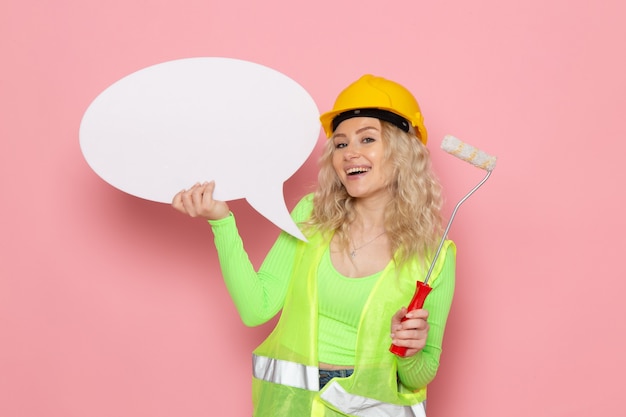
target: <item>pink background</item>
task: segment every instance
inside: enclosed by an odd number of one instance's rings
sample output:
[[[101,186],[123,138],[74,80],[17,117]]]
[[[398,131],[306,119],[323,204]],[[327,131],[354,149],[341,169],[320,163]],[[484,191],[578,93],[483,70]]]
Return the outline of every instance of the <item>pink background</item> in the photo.
[[[225,56],[253,61],[281,71],[305,87],[324,112],[340,89],[366,71],[401,81],[417,95],[426,118],[435,167],[446,188],[448,209],[483,176],[481,171],[438,150],[442,136],[450,133],[499,157],[498,166],[485,186],[461,208],[451,235],[459,247],[457,291],[449,323],[439,375],[430,388],[429,416],[623,416],[626,267],[624,263],[624,173],[626,89],[626,4],[622,0],[430,1],[256,1],[3,0],[0,6],[0,140],[0,166],[2,230],[0,244],[0,417],[71,416],[250,416],[250,352],[272,326],[249,329],[241,325],[220,277],[210,230],[204,223],[181,216],[166,205],[140,200],[108,186],[90,170],[79,151],[78,128],[82,115],[95,96],[115,81],[136,70],[168,60],[198,56]],[[240,200],[232,204],[253,262],[258,266],[279,230]],[[317,151],[284,186],[290,208],[315,180]]]

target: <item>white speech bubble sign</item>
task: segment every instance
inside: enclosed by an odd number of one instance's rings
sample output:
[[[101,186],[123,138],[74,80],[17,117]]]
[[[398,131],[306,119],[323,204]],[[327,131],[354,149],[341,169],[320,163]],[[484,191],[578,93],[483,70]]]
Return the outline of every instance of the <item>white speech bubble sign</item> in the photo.
[[[145,199],[169,204],[176,193],[198,182],[216,180],[214,198],[225,201],[245,198],[258,212],[284,231],[302,240],[306,240],[289,215],[283,196],[283,183],[299,169],[312,152],[320,135],[319,111],[313,99],[302,86],[278,71],[249,61],[217,57],[199,57],[171,61],[144,68],[117,81],[96,97],[83,115],[79,133],[81,150],[89,166],[105,181],[124,192]]]

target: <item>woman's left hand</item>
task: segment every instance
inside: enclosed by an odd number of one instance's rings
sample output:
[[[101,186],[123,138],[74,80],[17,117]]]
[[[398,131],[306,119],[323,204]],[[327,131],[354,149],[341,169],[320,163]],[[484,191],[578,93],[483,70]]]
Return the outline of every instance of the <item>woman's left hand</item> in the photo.
[[[406,357],[415,355],[425,347],[426,341],[428,335],[429,325],[427,321],[428,315],[428,311],[423,309],[418,309],[407,313],[407,308],[403,307],[393,315],[391,322],[391,338],[394,345],[407,348]],[[406,321],[402,320],[406,315]]]

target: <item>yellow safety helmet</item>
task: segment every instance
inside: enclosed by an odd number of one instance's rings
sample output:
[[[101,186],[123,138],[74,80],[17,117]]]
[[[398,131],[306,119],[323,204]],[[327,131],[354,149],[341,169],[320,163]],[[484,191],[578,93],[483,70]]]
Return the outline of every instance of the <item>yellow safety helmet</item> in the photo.
[[[352,117],[374,117],[392,123],[407,133],[409,130],[409,124],[414,127],[417,135],[425,145],[427,141],[427,132],[423,122],[423,117],[418,103],[412,94],[402,85],[384,78],[368,74],[363,76],[343,90],[336,99],[332,110],[321,115],[320,120],[329,139],[340,122]]]

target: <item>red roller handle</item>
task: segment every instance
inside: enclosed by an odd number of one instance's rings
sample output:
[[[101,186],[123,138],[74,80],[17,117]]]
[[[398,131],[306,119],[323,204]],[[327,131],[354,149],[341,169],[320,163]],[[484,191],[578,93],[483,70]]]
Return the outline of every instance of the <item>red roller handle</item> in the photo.
[[[420,281],[417,281],[416,288],[414,295],[407,308],[408,311],[412,311],[417,309],[421,309],[427,296],[433,288]],[[392,344],[389,350],[393,353],[399,356],[404,357],[406,354],[407,348],[398,346]],[[405,315],[401,321],[405,321],[407,319]]]

